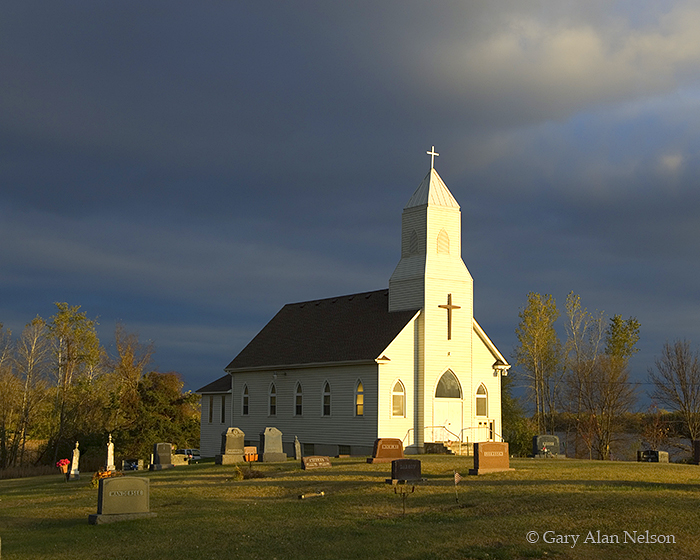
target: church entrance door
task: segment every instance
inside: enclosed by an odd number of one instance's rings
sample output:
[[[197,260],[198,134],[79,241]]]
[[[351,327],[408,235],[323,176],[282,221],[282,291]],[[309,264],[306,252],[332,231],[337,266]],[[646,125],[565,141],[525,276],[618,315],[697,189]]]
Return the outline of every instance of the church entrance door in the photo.
[[[433,421],[432,436],[434,442],[459,441],[463,425],[462,419],[463,404],[462,399],[450,398],[435,398],[433,401]]]
[[[463,394],[460,383],[455,373],[448,369],[440,378],[436,386],[433,400],[432,442],[460,441],[463,424]]]

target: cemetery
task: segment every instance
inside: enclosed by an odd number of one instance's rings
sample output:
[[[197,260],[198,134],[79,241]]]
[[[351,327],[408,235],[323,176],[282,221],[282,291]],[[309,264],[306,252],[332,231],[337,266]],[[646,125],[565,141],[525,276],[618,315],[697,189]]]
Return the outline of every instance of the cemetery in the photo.
[[[0,557],[14,560],[136,558],[146,555],[153,560],[189,558],[435,558],[633,558],[695,558],[700,545],[697,529],[700,524],[700,466],[658,462],[610,462],[582,460],[545,461],[532,458],[510,458],[508,470],[468,476],[475,464],[473,456],[425,455],[369,463],[364,457],[307,457],[307,466],[292,458],[276,462],[262,461],[263,452],[257,463],[217,464],[212,460],[169,468],[125,472],[121,477],[101,480],[99,490],[90,485],[91,472],[82,472],[80,479],[69,481],[57,468],[55,475],[0,481]],[[675,543],[640,544],[597,540],[602,544],[583,543],[587,535],[598,531],[605,537],[649,531],[655,535],[673,535]],[[574,549],[552,537],[532,543],[525,538],[531,532],[583,535]],[[158,443],[159,460],[168,461],[166,450]],[[252,467],[259,477],[246,476]]]

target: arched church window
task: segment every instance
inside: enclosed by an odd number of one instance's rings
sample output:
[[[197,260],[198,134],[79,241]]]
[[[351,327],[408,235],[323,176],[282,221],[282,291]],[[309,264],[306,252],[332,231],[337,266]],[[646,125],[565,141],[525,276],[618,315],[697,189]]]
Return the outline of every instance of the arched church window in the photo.
[[[364,393],[362,381],[358,381],[355,392],[355,416],[363,416],[364,408]]]
[[[405,416],[405,390],[404,386],[401,381],[397,381],[393,387],[392,392],[392,416],[397,417],[401,417]]]
[[[445,229],[441,229],[438,235],[437,242],[437,253],[449,254],[450,250],[450,242],[449,237]]]
[[[442,376],[439,381],[436,388],[435,397],[440,398],[462,398],[462,393],[459,381],[456,376],[451,370],[447,370]]]
[[[301,383],[297,383],[295,393],[295,416],[301,416],[303,412],[303,395]]]
[[[269,416],[276,416],[276,387],[274,383],[270,385],[269,394]]]
[[[242,415],[246,417],[249,413],[249,391],[247,385],[244,385],[243,389],[242,398]]]
[[[476,416],[488,416],[488,397],[487,392],[485,387],[482,383],[477,390],[476,395]]]
[[[331,387],[327,381],[324,386],[323,394],[322,409],[322,416],[331,416]]]

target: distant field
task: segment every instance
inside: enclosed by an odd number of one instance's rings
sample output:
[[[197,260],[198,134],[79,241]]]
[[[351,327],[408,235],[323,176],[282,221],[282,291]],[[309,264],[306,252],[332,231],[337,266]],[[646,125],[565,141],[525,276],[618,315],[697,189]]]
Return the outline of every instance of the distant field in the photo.
[[[90,475],[82,472],[83,480],[67,484],[59,474],[28,479],[0,480],[0,531],[2,560],[66,560],[293,559],[505,559],[532,558],[621,559],[696,558],[700,557],[700,467],[691,465],[591,461],[515,459],[510,462],[515,471],[474,477],[466,475],[473,462],[467,457],[421,456],[424,481],[406,500],[406,516],[402,516],[401,498],[383,481],[390,476],[390,465],[370,465],[359,459],[333,459],[333,470],[302,471],[294,460],[283,464],[255,464],[266,478],[235,481],[234,468],[203,464],[138,475],[150,478],[151,508],[157,518],[94,526],[88,525],[87,516],[96,512],[97,490],[89,486]],[[454,469],[464,476],[455,499]],[[299,500],[299,494],[323,491],[325,496]],[[647,544],[647,530],[649,539],[676,541],[668,544]],[[571,538],[563,535],[579,535],[575,547]]]

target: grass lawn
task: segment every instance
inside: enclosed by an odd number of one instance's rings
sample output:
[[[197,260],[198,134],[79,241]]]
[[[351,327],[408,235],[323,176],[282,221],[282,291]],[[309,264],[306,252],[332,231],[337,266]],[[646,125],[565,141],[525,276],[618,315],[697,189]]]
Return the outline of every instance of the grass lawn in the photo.
[[[189,559],[415,559],[515,559],[522,558],[593,559],[700,558],[700,467],[691,465],[565,460],[512,459],[513,472],[466,476],[473,460],[461,457],[421,456],[424,481],[406,500],[406,513],[403,517],[401,499],[384,480],[390,476],[390,464],[369,465],[362,459],[332,459],[332,470],[302,471],[296,462],[255,465],[266,477],[235,481],[233,467],[205,463],[163,471],[128,474],[150,478],[150,505],[158,517],[96,526],[88,525],[88,515],[96,512],[97,490],[90,486],[90,473],[82,473],[82,481],[66,483],[61,475],[0,481],[0,532],[2,560],[120,559],[170,560]],[[649,535],[673,536],[675,544],[650,544],[636,541],[649,530]],[[458,487],[459,503],[455,499],[454,469],[464,476]],[[325,496],[299,500],[299,494],[321,491]],[[579,535],[577,542],[554,542],[563,535]],[[536,531],[537,542],[528,543],[527,534]]]

